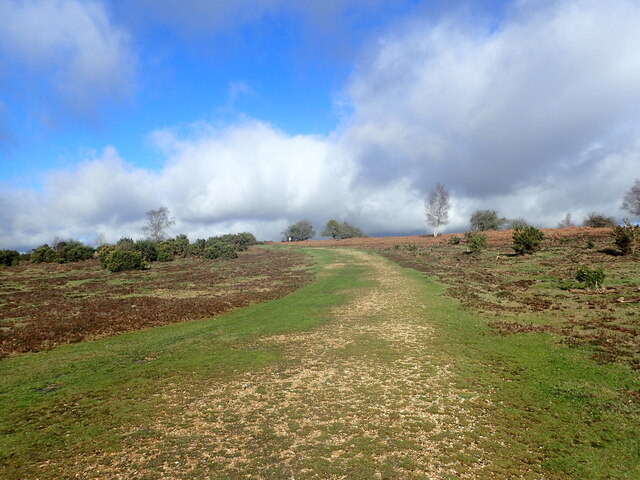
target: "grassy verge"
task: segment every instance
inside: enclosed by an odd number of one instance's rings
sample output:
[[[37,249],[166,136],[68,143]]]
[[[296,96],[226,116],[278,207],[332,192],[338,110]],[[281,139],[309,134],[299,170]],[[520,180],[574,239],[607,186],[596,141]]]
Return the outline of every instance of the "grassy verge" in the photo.
[[[486,451],[492,452],[493,465],[485,472],[487,478],[630,479],[640,478],[640,404],[639,400],[640,382],[636,371],[623,364],[599,364],[592,360],[593,349],[586,346],[570,346],[559,341],[561,337],[550,333],[527,333],[499,336],[487,325],[487,321],[448,296],[442,284],[426,279],[425,294],[429,299],[431,323],[437,328],[433,349],[454,355],[456,368],[455,381],[460,388],[481,394],[475,406],[479,412],[489,412],[489,424],[477,430],[469,441],[476,441]],[[527,472],[512,469],[514,457],[531,466]],[[424,274],[408,268],[407,275],[424,278]]]
[[[119,449],[124,439],[140,438],[154,434],[146,429],[158,411],[163,409],[162,391],[164,387],[180,384],[193,384],[210,377],[232,378],[240,372],[278,361],[279,351],[257,349],[251,344],[257,337],[311,329],[325,321],[327,309],[342,302],[348,289],[356,286],[360,275],[357,266],[345,265],[317,276],[315,282],[282,299],[242,309],[231,314],[211,319],[169,325],[85,343],[61,346],[50,351],[3,359],[0,363],[0,472],[1,478],[59,478],[73,472],[76,459],[92,452]],[[336,262],[335,253],[312,251],[319,272],[329,261]]]

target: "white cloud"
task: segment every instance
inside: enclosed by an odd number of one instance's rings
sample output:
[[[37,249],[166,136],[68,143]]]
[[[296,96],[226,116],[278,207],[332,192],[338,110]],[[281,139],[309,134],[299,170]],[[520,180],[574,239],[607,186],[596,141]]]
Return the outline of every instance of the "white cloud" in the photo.
[[[136,57],[132,50],[130,37],[127,32],[112,23],[102,3],[91,0],[27,0],[23,1],[6,0],[0,3],[0,47],[12,60],[38,75],[45,75],[59,103],[76,114],[82,116],[93,116],[98,108],[105,100],[122,99],[130,95],[133,85]]]
[[[576,0],[551,2],[519,2],[501,24],[493,28],[474,25],[465,17],[449,17],[436,24],[415,20],[386,35],[359,64],[347,88],[354,114],[345,128],[344,143],[360,161],[362,180],[374,183],[394,178],[408,178],[416,188],[426,192],[438,179],[456,188],[457,193],[479,199],[512,194],[523,186],[537,185],[551,175],[562,174],[572,177],[581,167],[573,164],[594,143],[612,146],[620,141],[619,135],[631,133],[636,139],[640,122],[640,28],[640,3],[626,0],[606,2]]]

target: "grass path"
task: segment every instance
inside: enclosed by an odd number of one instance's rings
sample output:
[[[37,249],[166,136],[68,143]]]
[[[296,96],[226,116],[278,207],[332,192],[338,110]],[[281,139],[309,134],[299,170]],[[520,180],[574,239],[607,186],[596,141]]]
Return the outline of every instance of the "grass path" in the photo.
[[[476,478],[478,470],[486,467],[490,460],[472,440],[474,427],[483,420],[464,408],[472,394],[455,389],[450,382],[449,366],[441,353],[434,355],[430,348],[435,333],[428,321],[428,300],[418,279],[406,275],[401,268],[375,255],[358,251],[341,251],[341,258],[352,266],[357,265],[367,281],[364,285],[348,293],[348,301],[331,312],[332,321],[308,332],[263,337],[256,342],[257,349],[283,349],[283,360],[266,368],[248,372],[231,381],[222,380],[192,388],[175,388],[163,394],[170,407],[164,415],[160,415],[153,427],[156,437],[94,463],[85,473],[114,478],[255,478]],[[343,265],[331,263],[323,275]]]

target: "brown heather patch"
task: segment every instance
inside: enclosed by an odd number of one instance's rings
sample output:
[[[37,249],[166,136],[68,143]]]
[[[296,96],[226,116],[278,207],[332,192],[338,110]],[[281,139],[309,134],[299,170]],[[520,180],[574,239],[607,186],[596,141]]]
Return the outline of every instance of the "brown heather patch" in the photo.
[[[110,273],[100,268],[96,260],[62,265],[53,264],[23,265],[0,269],[0,357],[41,350],[65,343],[73,343],[176,322],[200,319],[222,314],[240,307],[285,296],[311,280],[310,265],[303,255],[289,250],[256,248],[254,247],[236,259],[223,261],[189,258],[166,263],[154,263],[149,270],[114,273]]]

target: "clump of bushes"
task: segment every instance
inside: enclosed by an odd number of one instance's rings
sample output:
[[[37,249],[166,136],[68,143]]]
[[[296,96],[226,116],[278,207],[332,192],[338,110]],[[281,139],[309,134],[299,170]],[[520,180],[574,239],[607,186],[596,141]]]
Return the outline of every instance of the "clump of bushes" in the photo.
[[[458,235],[454,235],[454,236],[450,238],[449,243],[452,245],[458,245],[461,243],[462,239]]]
[[[105,264],[106,268],[112,272],[116,272],[128,270],[144,269],[147,266],[142,255],[139,251],[116,248],[107,256]]]
[[[476,253],[480,251],[486,247],[487,239],[486,235],[482,233],[474,231],[465,233],[465,238],[467,245],[467,252],[472,254]]]
[[[8,267],[18,265],[20,258],[20,253],[15,250],[0,250],[0,265]]]
[[[165,241],[158,245],[157,254],[157,260],[161,262],[166,262],[173,261],[175,257],[174,250],[174,246],[173,242],[169,241]]]
[[[577,271],[575,276],[576,280],[585,286],[591,288],[597,288],[602,286],[604,282],[606,275],[604,269],[600,267],[601,268],[592,269],[587,266],[580,266]]]
[[[512,247],[517,255],[532,254],[538,250],[544,238],[544,234],[538,229],[532,226],[526,225],[524,226],[519,226],[514,228],[513,233],[513,242]]]
[[[622,255],[632,254],[636,252],[637,248],[640,243],[640,226],[636,225],[632,225],[628,219],[625,220],[625,225],[612,227],[612,236],[614,237],[614,241],[619,250]]]
[[[232,259],[238,257],[237,249],[233,244],[220,241],[216,241],[205,247],[204,252],[204,257],[210,259],[216,259],[220,258],[225,259]]]
[[[91,247],[86,246],[77,241],[71,240],[60,242],[53,248],[46,244],[36,248],[31,253],[29,258],[31,263],[64,263],[82,261],[93,257],[95,250]]]

